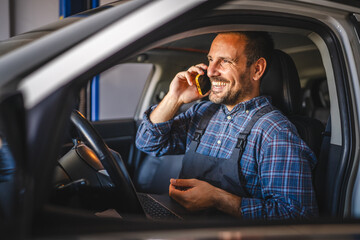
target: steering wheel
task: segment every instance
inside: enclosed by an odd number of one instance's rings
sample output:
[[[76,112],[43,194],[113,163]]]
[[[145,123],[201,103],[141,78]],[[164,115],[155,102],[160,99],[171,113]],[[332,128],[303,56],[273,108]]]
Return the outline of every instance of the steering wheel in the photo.
[[[141,214],[142,216],[146,216],[138,199],[135,189],[121,157],[119,154],[119,161],[117,161],[113,155],[104,141],[99,134],[91,124],[80,112],[73,110],[70,118],[72,123],[75,127],[81,134],[89,147],[93,150],[103,165],[105,169],[108,173],[110,178],[115,186],[115,190],[113,196],[117,205],[114,209],[120,213],[118,214]]]

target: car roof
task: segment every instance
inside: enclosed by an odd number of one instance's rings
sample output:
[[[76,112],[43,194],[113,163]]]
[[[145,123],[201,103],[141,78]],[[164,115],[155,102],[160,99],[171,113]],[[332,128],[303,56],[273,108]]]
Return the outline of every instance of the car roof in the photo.
[[[0,72],[2,72],[2,77],[0,81],[0,86],[4,86],[7,81],[15,78],[18,73],[23,71],[19,70],[19,65],[26,73],[32,70],[35,65],[45,61],[58,54],[62,51],[87,38],[117,20],[123,17],[131,10],[135,10],[142,6],[147,4],[152,1],[123,1],[111,3],[75,15],[55,22],[28,32],[21,34],[0,42]],[[328,8],[340,9],[346,11],[360,13],[360,2],[353,0],[349,0],[343,1],[326,0],[322,1],[311,2],[314,5],[325,6]],[[218,8],[219,10],[230,9],[235,5],[244,4],[243,1],[229,1]],[[298,0],[296,1],[287,1],[287,4],[298,4],[302,2],[310,3],[304,0]],[[40,49],[49,44],[48,50],[39,54]],[[204,49],[206,46],[189,46],[187,47]],[[119,8],[113,8],[119,5],[126,5],[124,9]],[[21,56],[15,52],[21,49]],[[37,59],[29,59],[36,55]],[[27,46],[31,43],[35,43],[30,46]],[[87,28],[87,32],[82,30]],[[282,1],[273,1],[276,2],[284,2]],[[125,9],[129,10],[125,13]]]

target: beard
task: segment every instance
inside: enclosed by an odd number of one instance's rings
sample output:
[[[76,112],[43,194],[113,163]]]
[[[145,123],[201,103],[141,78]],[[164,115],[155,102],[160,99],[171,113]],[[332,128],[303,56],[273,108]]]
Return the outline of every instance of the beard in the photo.
[[[221,104],[233,106],[241,102],[250,95],[250,94],[253,90],[253,86],[251,84],[250,80],[246,79],[246,76],[248,76],[248,71],[245,71],[240,77],[239,79],[241,84],[241,89],[235,90],[234,90],[233,86],[230,86],[230,89],[221,96],[218,96],[216,92],[211,91],[209,96],[209,100],[216,104]],[[214,77],[210,79],[212,80],[210,81],[220,81],[225,82],[229,84],[231,82],[226,79],[221,77]]]

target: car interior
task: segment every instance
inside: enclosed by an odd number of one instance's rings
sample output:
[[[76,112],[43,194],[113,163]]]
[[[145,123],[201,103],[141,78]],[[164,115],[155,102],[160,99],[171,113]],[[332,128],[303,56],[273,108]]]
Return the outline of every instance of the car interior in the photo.
[[[287,31],[276,29],[271,34],[274,40],[276,50],[273,55],[267,71],[261,82],[261,93],[272,97],[273,104],[285,114],[295,125],[300,135],[318,157],[318,166],[314,171],[314,181],[321,214],[326,215],[333,215],[333,205],[329,197],[331,186],[324,188],[324,179],[329,178],[324,170],[318,167],[326,165],[330,143],[324,139],[331,137],[331,130],[329,122],[330,114],[330,101],[327,78],[322,53],[319,48],[323,43],[317,35],[308,31]],[[177,72],[185,70],[190,66],[201,62],[206,63],[206,56],[212,40],[217,33],[206,31],[192,31],[187,37],[177,36],[166,39],[145,51],[141,52],[106,71],[112,71],[116,74],[108,74],[116,81],[121,81],[122,75],[115,69],[130,63],[140,65],[146,63],[152,66],[150,73],[144,75],[146,79],[139,102],[134,104],[138,108],[131,119],[109,119],[93,121],[92,124],[110,148],[121,155],[115,160],[126,169],[136,192],[166,196],[168,192],[169,180],[178,176],[182,163],[182,155],[173,155],[156,157],[145,154],[136,149],[134,142],[137,126],[141,121],[143,112],[150,106],[159,103],[168,90],[170,82]],[[53,199],[56,204],[74,207],[87,208],[91,207],[98,211],[113,207],[114,203],[110,201],[112,193],[107,194],[102,190],[113,186],[111,179],[100,162],[89,148],[79,140],[73,140],[76,147],[70,142],[65,143],[56,171],[54,182],[55,190]],[[91,111],[91,83],[88,84],[87,93],[80,96],[79,107],[90,119]],[[101,189],[101,194],[86,190],[84,186],[92,186]],[[182,107],[181,111],[185,111],[191,104]]]
[[[69,120],[57,119],[49,110],[46,121],[64,123],[57,129],[48,129],[44,122],[27,125],[23,122],[18,123],[24,128],[1,131],[5,134],[10,131],[14,137],[6,137],[9,142],[16,141],[15,137],[23,135],[28,127],[29,140],[39,126],[44,125],[43,132],[55,132],[57,136],[64,135],[59,149],[48,149],[58,154],[57,162],[36,163],[31,168],[41,186],[37,186],[34,194],[35,210],[43,214],[36,220],[42,223],[49,221],[53,231],[65,232],[63,225],[81,222],[85,232],[91,226],[96,227],[97,222],[88,223],[89,218],[104,219],[104,227],[108,219],[129,220],[128,224],[121,225],[126,229],[135,229],[131,224],[133,219],[151,221],[167,224],[173,220],[210,220],[235,219],[215,211],[189,213],[168,197],[169,179],[177,177],[181,168],[183,155],[151,156],[139,151],[135,146],[136,130],[143,118],[143,113],[151,106],[160,102],[167,92],[171,81],[177,73],[199,63],[207,63],[207,54],[212,41],[218,32],[237,31],[268,31],[275,42],[275,50],[261,84],[261,93],[272,97],[274,106],[282,111],[296,127],[299,134],[314,152],[318,161],[313,171],[313,180],[321,218],[346,218],[347,195],[344,186],[350,174],[347,170],[352,152],[351,140],[353,127],[349,115],[346,79],[340,45],[335,36],[316,21],[304,24],[298,19],[289,19],[285,16],[265,17],[258,22],[246,14],[240,15],[218,11],[208,18],[195,21],[191,27],[187,25],[178,29],[159,30],[159,35],[139,47],[127,58],[117,51],[109,62],[102,63],[82,76],[80,80],[65,86],[48,98],[49,106],[42,102],[27,114],[28,119],[37,119],[43,103],[45,109],[52,109],[51,102],[69,89],[68,101],[75,99],[74,109],[70,114],[61,104],[54,106],[62,111],[62,118],[72,115]],[[158,202],[174,215],[154,217],[144,208]],[[4,111],[9,118],[0,119],[0,123],[10,121],[10,115],[24,115],[24,109],[0,107],[0,111]],[[11,196],[0,196],[1,211],[6,212],[6,207],[12,200]],[[21,95],[9,96],[9,101],[21,103]],[[183,105],[180,112],[186,111],[194,103]],[[34,149],[29,145],[30,156],[38,156]],[[65,21],[65,26],[80,19],[74,18]],[[49,175],[53,182],[43,182]],[[25,148],[25,142],[15,144]],[[45,172],[40,169],[54,169],[54,171]],[[63,229],[57,229],[56,225],[61,225]],[[100,116],[94,117],[97,110]],[[41,189],[50,189],[47,193]],[[57,30],[62,28],[55,24]],[[25,35],[19,38],[27,39]],[[23,157],[15,156],[17,160]]]

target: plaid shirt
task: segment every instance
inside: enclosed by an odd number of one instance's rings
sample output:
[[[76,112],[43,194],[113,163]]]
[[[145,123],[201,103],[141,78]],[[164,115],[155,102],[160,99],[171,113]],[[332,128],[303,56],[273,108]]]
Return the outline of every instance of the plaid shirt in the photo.
[[[299,136],[295,127],[280,111],[275,110],[259,119],[252,129],[247,142],[240,164],[241,171],[244,177],[241,181],[249,196],[242,196],[241,210],[243,218],[270,219],[299,218],[307,218],[318,215],[318,211],[312,181],[312,169],[316,162],[315,155],[308,147]],[[152,155],[159,156],[167,154],[183,154],[188,149],[195,130],[205,111],[211,103],[206,101],[196,104],[184,113],[180,114],[168,122],[152,124],[149,119],[149,114],[155,106],[151,107],[144,115],[144,119],[138,130],[136,144],[139,149]],[[246,102],[239,103],[230,112],[225,106],[221,106],[211,119],[198,147],[197,152],[204,155],[229,159],[237,141],[238,134],[243,131],[251,118],[257,110],[267,105],[271,104],[268,98],[261,96]]]

